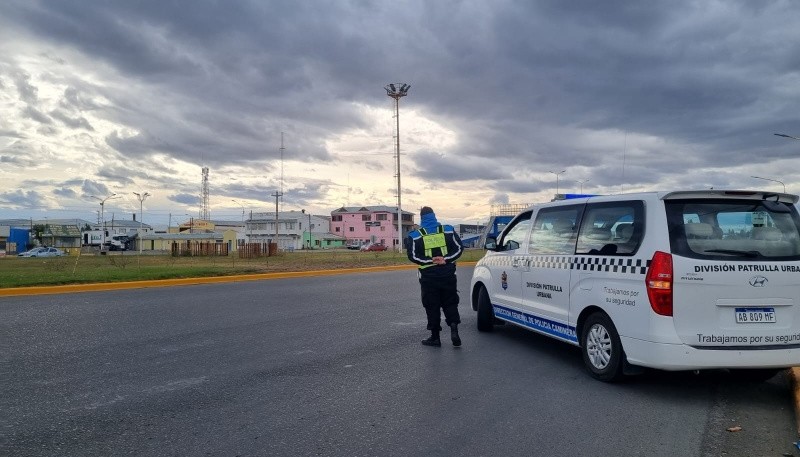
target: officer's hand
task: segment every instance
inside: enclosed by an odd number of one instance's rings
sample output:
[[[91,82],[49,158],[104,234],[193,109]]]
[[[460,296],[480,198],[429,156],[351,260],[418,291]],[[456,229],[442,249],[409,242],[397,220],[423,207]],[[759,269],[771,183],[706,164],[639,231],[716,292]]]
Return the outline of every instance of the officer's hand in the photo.
[[[446,263],[445,259],[441,256],[437,256],[432,258],[433,263],[437,265],[443,265]]]

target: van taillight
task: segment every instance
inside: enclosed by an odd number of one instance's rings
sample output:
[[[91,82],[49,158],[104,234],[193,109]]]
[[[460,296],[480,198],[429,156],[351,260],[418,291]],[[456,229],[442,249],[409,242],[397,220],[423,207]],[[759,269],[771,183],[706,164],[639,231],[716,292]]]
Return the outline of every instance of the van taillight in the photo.
[[[649,301],[654,312],[660,315],[669,316],[673,316],[673,300],[672,291],[673,277],[672,258],[671,254],[665,253],[660,251],[656,251],[653,256],[646,277],[646,284]]]

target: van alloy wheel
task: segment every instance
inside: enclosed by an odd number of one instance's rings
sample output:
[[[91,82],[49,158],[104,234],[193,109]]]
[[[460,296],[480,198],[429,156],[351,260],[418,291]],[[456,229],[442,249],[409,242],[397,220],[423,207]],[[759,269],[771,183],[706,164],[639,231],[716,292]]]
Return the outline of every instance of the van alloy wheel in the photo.
[[[595,324],[590,328],[586,342],[587,346],[586,350],[590,361],[593,366],[599,370],[605,369],[608,365],[610,361],[612,353],[612,348],[611,339],[606,329],[601,324]]]
[[[599,380],[609,382],[620,380],[624,377],[623,368],[625,357],[620,338],[613,323],[607,314],[601,312],[596,312],[586,318],[582,326],[581,339],[581,349],[585,367],[593,377]]]

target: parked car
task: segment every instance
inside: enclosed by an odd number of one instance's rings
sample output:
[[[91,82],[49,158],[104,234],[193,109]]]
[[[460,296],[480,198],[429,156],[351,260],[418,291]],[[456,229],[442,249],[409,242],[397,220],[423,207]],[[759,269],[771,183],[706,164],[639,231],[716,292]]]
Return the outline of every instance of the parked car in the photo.
[[[30,250],[18,253],[19,258],[20,257],[34,257],[40,252],[47,249],[41,247],[31,248]]]
[[[366,245],[361,248],[362,251],[385,251],[388,249],[386,245],[382,244],[373,243],[373,244]]]
[[[18,254],[18,256],[23,257],[54,257],[66,255],[64,251],[51,247],[38,247]]]
[[[131,243],[131,239],[126,235],[113,235],[106,240],[105,243],[108,249],[112,251],[124,251],[129,249],[129,244]]]
[[[363,246],[361,242],[357,241],[351,241],[346,244],[346,248],[352,250],[359,250]]]

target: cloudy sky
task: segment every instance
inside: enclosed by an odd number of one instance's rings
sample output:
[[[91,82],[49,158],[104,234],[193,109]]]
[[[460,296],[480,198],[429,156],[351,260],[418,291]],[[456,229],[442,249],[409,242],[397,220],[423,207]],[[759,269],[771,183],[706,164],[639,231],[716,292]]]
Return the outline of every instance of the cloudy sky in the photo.
[[[707,187],[784,189],[781,184],[752,175],[784,182],[788,192],[800,193],[800,142],[772,134],[800,135],[800,3],[792,1],[484,1],[256,1],[165,1],[5,0],[0,3],[0,218],[98,218],[99,198],[119,194],[105,203],[105,218],[129,218],[140,209],[134,191],[153,194],[144,203],[144,222],[162,226],[200,214],[201,167],[210,167],[210,210],[213,219],[240,219],[243,211],[274,211],[274,193],[283,188],[282,210],[305,209],[323,215],[343,205],[396,205],[397,184],[394,150],[394,102],[382,88],[391,81],[412,84],[408,96],[400,100],[402,208],[416,213],[423,204],[433,206],[442,220],[453,223],[485,221],[491,204],[547,202],[555,192],[605,193]]]

